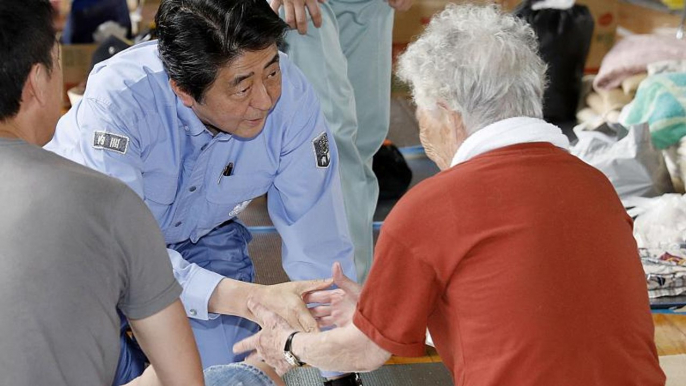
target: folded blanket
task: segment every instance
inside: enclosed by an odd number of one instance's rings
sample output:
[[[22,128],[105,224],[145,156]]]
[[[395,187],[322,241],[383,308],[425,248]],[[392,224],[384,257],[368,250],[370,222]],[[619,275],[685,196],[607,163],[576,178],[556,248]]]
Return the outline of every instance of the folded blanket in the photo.
[[[598,114],[603,116],[611,111],[618,111],[628,104],[632,101],[632,97],[624,93],[622,89],[616,88],[618,89],[606,90],[601,90],[595,93],[590,93],[585,102]]]
[[[631,125],[647,122],[649,125],[653,142],[657,148],[664,149],[679,142],[682,137],[686,136],[686,73],[667,73],[649,77],[642,82],[631,105],[626,113],[624,124]]]
[[[680,256],[659,250],[654,249],[650,250],[641,248],[639,252],[646,279],[649,297],[654,298],[665,296],[676,296],[686,292],[686,259]]]
[[[625,95],[633,97],[638,89],[641,82],[647,78],[648,74],[644,72],[645,73],[640,73],[627,78],[621,83],[621,87]]]
[[[646,72],[648,64],[660,61],[669,60],[686,59],[686,40],[679,40],[671,35],[632,35],[624,38],[617,43],[603,59],[598,75],[594,81],[594,87],[598,90],[607,90],[619,87],[624,79],[639,73]]]

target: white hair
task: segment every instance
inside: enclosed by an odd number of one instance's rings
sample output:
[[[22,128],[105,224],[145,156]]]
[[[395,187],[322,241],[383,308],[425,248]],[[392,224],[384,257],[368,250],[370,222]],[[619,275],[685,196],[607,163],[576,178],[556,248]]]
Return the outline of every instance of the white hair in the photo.
[[[448,107],[461,115],[465,128],[469,134],[499,120],[519,116],[542,118],[542,101],[546,80],[545,76],[546,66],[538,54],[538,45],[534,31],[526,22],[512,15],[503,13],[498,6],[455,5],[450,3],[446,9],[434,16],[424,32],[399,58],[398,75],[410,84],[415,102],[422,109],[435,110],[438,103],[445,103]]]

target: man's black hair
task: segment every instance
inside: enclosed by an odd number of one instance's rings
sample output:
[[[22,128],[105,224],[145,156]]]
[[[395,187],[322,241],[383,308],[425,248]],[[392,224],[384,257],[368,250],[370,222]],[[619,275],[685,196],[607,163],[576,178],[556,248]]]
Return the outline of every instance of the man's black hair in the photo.
[[[156,16],[156,21],[160,55],[169,77],[176,82],[180,89],[189,94],[198,102],[202,102],[204,94],[215,80],[220,69],[229,64],[243,53],[263,50],[274,44],[279,45],[283,40],[288,27],[270,7],[266,0],[163,0]]]
[[[50,72],[53,63],[52,50],[56,43],[55,30],[53,23],[54,10],[48,0],[29,0],[13,1],[1,0],[0,5],[0,121],[4,121],[13,117],[19,112],[23,87],[34,64],[44,64]]]

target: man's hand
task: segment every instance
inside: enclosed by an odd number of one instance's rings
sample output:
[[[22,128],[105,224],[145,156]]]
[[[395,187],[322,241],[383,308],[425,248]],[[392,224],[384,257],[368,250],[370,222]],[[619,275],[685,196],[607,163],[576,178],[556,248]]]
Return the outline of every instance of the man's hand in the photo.
[[[388,4],[397,11],[401,11],[402,12],[409,10],[413,3],[413,0],[388,0]]]
[[[340,288],[332,290],[313,292],[304,297],[305,303],[321,303],[323,304],[310,309],[311,314],[317,321],[320,328],[323,328],[335,325],[341,327],[351,323],[362,288],[362,286],[353,281],[344,275],[340,263],[336,262],[332,267],[333,284]]]
[[[318,280],[291,282],[267,286],[259,286],[250,295],[254,302],[262,305],[271,311],[279,315],[294,329],[302,331],[310,332],[318,330],[317,323],[307,308],[306,304],[303,300],[310,292],[322,290],[332,285],[332,279]],[[263,326],[260,319],[251,312],[246,318],[254,321]]]
[[[321,27],[322,19],[319,4],[320,2],[324,3],[324,0],[270,0],[270,6],[277,14],[282,5],[285,13],[285,21],[291,28],[296,29],[301,35],[305,35],[307,32],[307,15],[306,8],[309,13],[316,28]],[[396,0],[399,1],[410,1],[408,0]]]
[[[251,359],[259,359],[264,361],[276,370],[277,374],[281,376],[290,370],[291,366],[285,359],[283,352],[286,341],[288,337],[294,330],[285,319],[249,298],[248,303],[248,308],[263,328],[260,332],[235,344],[232,349],[236,354],[249,351],[257,351],[248,358]]]

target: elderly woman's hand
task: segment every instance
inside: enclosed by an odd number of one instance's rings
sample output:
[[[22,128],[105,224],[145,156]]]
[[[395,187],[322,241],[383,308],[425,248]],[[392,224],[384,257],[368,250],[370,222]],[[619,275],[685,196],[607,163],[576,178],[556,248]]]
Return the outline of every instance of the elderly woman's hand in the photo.
[[[258,303],[281,316],[293,329],[309,332],[318,330],[317,323],[310,313],[306,305],[307,300],[305,300],[309,292],[318,291],[330,287],[333,283],[331,279],[317,280],[289,282],[266,286],[258,286],[250,295],[254,302]],[[255,315],[249,314],[247,318],[256,322],[262,326],[260,319]]]
[[[235,354],[251,351],[256,351],[248,357],[251,360],[262,360],[275,369],[278,375],[281,376],[290,370],[292,366],[286,361],[283,353],[286,341],[288,337],[294,330],[285,319],[261,305],[255,302],[251,297],[247,304],[248,308],[263,328],[260,332],[235,344],[233,350]]]
[[[304,299],[306,303],[321,303],[309,310],[317,321],[320,328],[335,326],[342,327],[350,323],[353,317],[360,294],[362,286],[353,281],[344,275],[340,263],[333,264],[332,271],[333,283],[340,288],[331,290],[312,292],[306,295]]]

